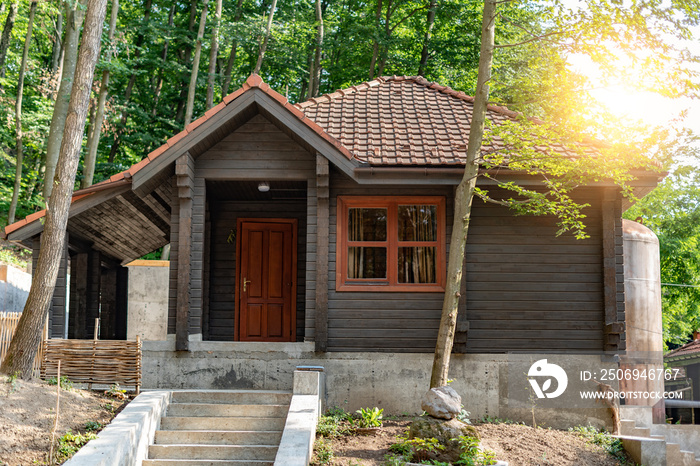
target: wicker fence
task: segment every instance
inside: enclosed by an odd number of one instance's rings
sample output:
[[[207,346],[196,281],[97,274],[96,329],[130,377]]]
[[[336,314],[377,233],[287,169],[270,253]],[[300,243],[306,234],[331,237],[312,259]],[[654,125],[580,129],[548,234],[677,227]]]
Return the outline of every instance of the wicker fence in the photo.
[[[110,340],[81,340],[49,339],[44,341],[43,362],[41,366],[41,378],[56,377],[58,361],[61,360],[61,375],[76,383],[101,384],[111,385],[117,383],[123,386],[132,386],[139,394],[141,383],[141,342],[138,336],[136,341]]]
[[[11,341],[21,316],[21,313],[0,312],[0,361],[3,360],[9,348]],[[33,372],[35,376],[38,376],[40,372],[40,365],[43,358],[42,349],[44,348],[40,345],[35,359]],[[45,340],[47,335],[47,329],[45,326],[43,339]]]

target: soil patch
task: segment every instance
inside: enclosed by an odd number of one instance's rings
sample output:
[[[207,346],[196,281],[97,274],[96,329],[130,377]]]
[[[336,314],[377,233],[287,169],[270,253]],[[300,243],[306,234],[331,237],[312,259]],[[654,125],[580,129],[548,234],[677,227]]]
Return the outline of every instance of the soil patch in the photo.
[[[586,439],[572,432],[551,429],[535,428],[523,425],[499,423],[497,424],[485,423],[476,425],[480,435],[482,448],[494,451],[496,459],[506,461],[512,466],[567,466],[571,465],[604,466],[619,466],[633,463],[619,460],[609,454],[600,446],[589,443]],[[334,456],[330,463],[325,464],[348,466],[353,465],[380,466],[385,464],[385,457],[389,453],[389,447],[393,444],[401,441],[400,437],[407,431],[412,421],[413,417],[402,417],[394,420],[385,419],[381,430],[376,436],[367,436],[347,435],[336,438],[324,439],[332,450]],[[315,464],[320,464],[317,457]]]
[[[5,376],[0,376],[0,440],[0,466],[27,466],[35,464],[48,464],[48,455],[50,447],[50,440],[56,413],[56,386],[47,384],[39,380],[31,381],[13,380]],[[86,424],[91,421],[106,425],[126,403],[98,392],[71,388],[73,389],[60,391],[59,419],[56,437],[60,437],[70,430],[74,433],[86,433]]]

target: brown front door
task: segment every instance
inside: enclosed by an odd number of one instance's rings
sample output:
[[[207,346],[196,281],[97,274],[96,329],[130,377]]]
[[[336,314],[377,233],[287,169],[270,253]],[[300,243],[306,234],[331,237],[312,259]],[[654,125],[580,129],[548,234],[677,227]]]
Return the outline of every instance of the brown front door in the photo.
[[[293,219],[238,219],[237,283],[236,287],[237,303],[235,333],[239,341],[295,341],[296,241],[297,222]]]

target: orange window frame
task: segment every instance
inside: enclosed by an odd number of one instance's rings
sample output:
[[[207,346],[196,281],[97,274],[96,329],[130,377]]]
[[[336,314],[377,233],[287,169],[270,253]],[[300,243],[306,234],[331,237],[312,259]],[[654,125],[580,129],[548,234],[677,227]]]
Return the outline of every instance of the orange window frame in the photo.
[[[336,291],[374,291],[441,292],[445,291],[446,271],[446,261],[445,198],[441,196],[337,196],[337,241],[338,245],[336,267]],[[398,205],[436,205],[437,221],[437,241],[399,241],[398,236]],[[398,251],[400,247],[421,247],[419,246],[436,247],[436,283],[398,283]],[[348,216],[350,208],[387,208],[387,241],[348,241]],[[348,279],[348,248],[353,246],[387,246],[387,277],[383,279]]]

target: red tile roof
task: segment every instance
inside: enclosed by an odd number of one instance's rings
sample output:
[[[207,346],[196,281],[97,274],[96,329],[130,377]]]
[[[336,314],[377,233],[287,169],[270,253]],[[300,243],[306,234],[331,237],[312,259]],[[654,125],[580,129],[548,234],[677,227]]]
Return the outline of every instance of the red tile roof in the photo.
[[[682,346],[671,351],[664,356],[664,358],[681,359],[686,359],[690,357],[695,357],[700,356],[700,339],[696,339]]]
[[[421,77],[394,77],[384,77],[300,103],[296,105],[308,117],[348,148],[355,158],[377,165],[427,165],[464,164],[473,109],[474,98],[445,86],[429,82]],[[503,107],[488,105],[487,118],[496,123],[515,118],[518,114]],[[495,149],[496,141],[489,144],[485,141],[484,151]]]

